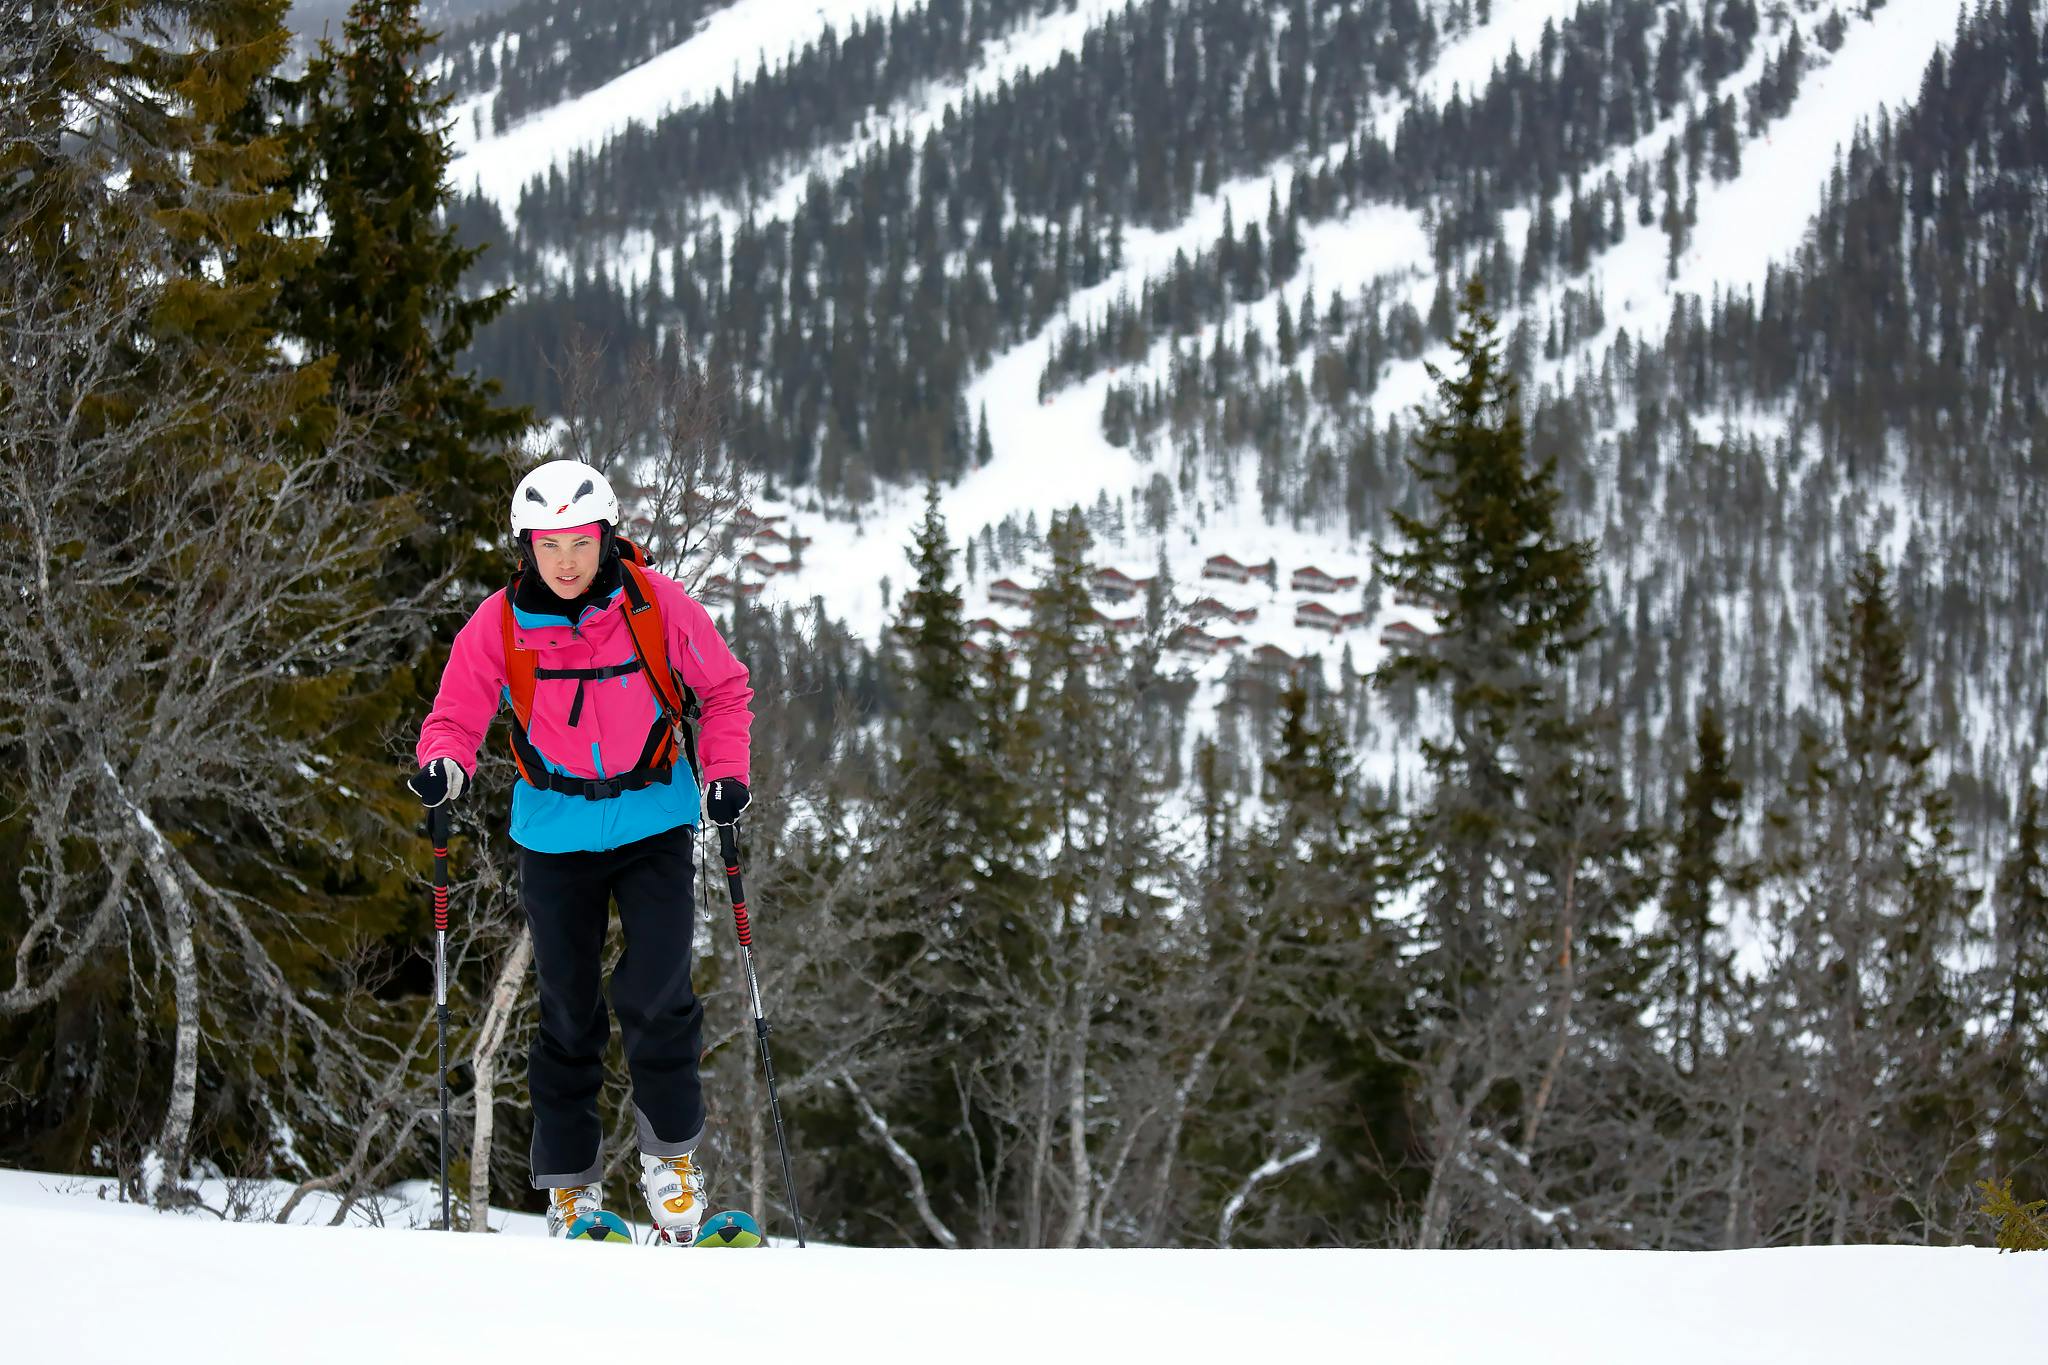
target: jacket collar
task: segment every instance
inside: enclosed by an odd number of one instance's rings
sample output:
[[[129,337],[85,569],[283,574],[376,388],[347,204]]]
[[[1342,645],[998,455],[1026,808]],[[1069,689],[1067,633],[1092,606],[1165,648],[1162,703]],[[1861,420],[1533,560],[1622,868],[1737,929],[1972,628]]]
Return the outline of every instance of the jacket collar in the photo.
[[[525,623],[532,626],[559,624],[573,626],[580,625],[591,609],[604,610],[618,596],[623,586],[623,572],[615,555],[606,561],[588,588],[577,598],[570,600],[561,599],[533,571],[522,571],[515,580],[512,592],[512,606]]]

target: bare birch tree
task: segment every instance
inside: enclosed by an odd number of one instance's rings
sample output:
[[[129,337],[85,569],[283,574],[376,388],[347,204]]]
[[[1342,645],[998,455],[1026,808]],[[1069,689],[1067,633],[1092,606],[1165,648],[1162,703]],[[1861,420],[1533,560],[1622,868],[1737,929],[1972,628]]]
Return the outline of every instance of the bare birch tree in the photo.
[[[405,607],[361,592],[364,572],[406,524],[407,501],[379,483],[358,426],[342,416],[325,432],[307,431],[291,398],[291,376],[195,367],[177,387],[162,381],[178,368],[173,343],[142,343],[168,267],[149,228],[105,225],[101,249],[144,268],[79,284],[17,256],[0,257],[0,389],[8,415],[0,430],[0,522],[20,580],[0,602],[0,749],[8,758],[4,817],[25,831],[16,889],[26,913],[0,1009],[14,1015],[43,1006],[111,951],[124,956],[137,1002],[160,1001],[170,1029],[164,1108],[153,1145],[158,1197],[173,1198],[192,1147],[203,1056],[222,1046],[302,1051],[322,1093],[275,1117],[281,1133],[326,1125],[335,1097],[366,1076],[362,1054],[339,1020],[306,996],[279,962],[280,948],[303,951],[310,939],[245,878],[252,867],[289,879],[292,849],[317,848],[337,860],[355,856],[360,820],[334,818],[343,787],[365,775],[332,766],[354,717],[344,707],[354,661],[387,642]]]

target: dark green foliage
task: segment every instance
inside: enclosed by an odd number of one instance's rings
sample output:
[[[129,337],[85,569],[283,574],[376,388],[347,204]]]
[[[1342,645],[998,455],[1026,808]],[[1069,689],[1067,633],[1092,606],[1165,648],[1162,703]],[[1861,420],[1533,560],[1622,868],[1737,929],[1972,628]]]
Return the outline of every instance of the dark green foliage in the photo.
[[[464,281],[486,248],[459,244],[456,228],[441,221],[452,200],[445,116],[451,96],[433,91],[418,69],[433,38],[419,23],[417,0],[356,0],[338,45],[324,40],[292,94],[300,120],[291,132],[293,184],[304,198],[293,225],[302,233],[324,228],[319,255],[280,298],[281,325],[316,357],[333,357],[337,402],[376,393],[384,409],[370,414],[393,483],[418,497],[423,521],[405,553],[386,567],[386,590],[399,592],[452,576],[464,600],[495,585],[496,567],[478,548],[501,535],[508,448],[531,422],[528,413],[498,403],[499,383],[467,372],[457,359],[512,298],[509,288],[471,297]]]
[[[1898,1172],[1910,1173],[1913,1184],[1962,1189],[1963,1151],[1979,1121],[1974,1093],[1984,1060],[1966,1032],[1981,1003],[1985,981],[1968,966],[1975,937],[1944,797],[1930,772],[1931,747],[1918,737],[1918,676],[1907,658],[1907,626],[1897,613],[1888,573],[1874,554],[1861,558],[1839,611],[1820,679],[1827,702],[1821,724],[1807,729],[1800,750],[1801,775],[1771,822],[1772,873],[1769,883],[1796,966],[1790,975],[1792,1017],[1828,1044],[1827,1075],[1808,1089],[1828,1218],[1839,1236],[1869,1236],[1897,1222],[1888,1187]],[[1880,1128],[1868,1117],[1879,1112],[1890,1120]]]
[[[1706,1046],[1706,1022],[1709,1010],[1726,1010],[1732,969],[1728,949],[1715,938],[1726,925],[1716,920],[1715,907],[1730,882],[1723,842],[1740,821],[1742,784],[1731,776],[1726,738],[1716,708],[1702,707],[1696,731],[1696,759],[1686,773],[1679,803],[1679,822],[1663,905],[1663,921],[1650,946],[1660,965],[1664,1000],[1671,1011],[1672,1060],[1683,1070],[1696,1071]]]
[[[2012,1183],[2009,1178],[1996,1186],[1988,1180],[1978,1182],[1984,1201],[1978,1212],[1999,1223],[1996,1244],[2001,1251],[2048,1250],[2048,1219],[2043,1216],[2048,1207],[2048,1199],[2021,1204],[2012,1193]]]
[[[1250,938],[1265,956],[1240,1028],[1229,1044],[1216,1107],[1258,1113],[1269,1126],[1319,1133],[1324,1153],[1267,1200],[1269,1207],[1237,1235],[1239,1245],[1370,1244],[1383,1240],[1421,1193],[1409,1071],[1400,1060],[1414,1029],[1399,961],[1400,934],[1384,917],[1382,902],[1393,885],[1386,812],[1369,804],[1327,698],[1318,722],[1308,689],[1296,683],[1280,693],[1276,749],[1266,763],[1263,790],[1269,813],[1216,870],[1216,936],[1227,944]],[[1247,1135],[1215,1155],[1238,1176],[1270,1155]]]
[[[1555,533],[1554,459],[1526,467],[1519,397],[1503,363],[1495,324],[1476,282],[1466,290],[1460,330],[1451,343],[1459,369],[1436,377],[1439,403],[1417,435],[1411,467],[1433,496],[1429,516],[1391,513],[1403,544],[1379,556],[1379,573],[1398,591],[1443,604],[1440,633],[1426,649],[1391,656],[1376,681],[1389,688],[1408,681],[1445,688],[1451,719],[1450,739],[1426,742],[1423,751],[1437,782],[1437,795],[1410,835],[1419,873],[1431,886],[1426,900],[1435,986],[1454,1002],[1489,975],[1504,918],[1513,914],[1507,869],[1523,865],[1535,833],[1532,813],[1553,773],[1543,770],[1543,753],[1566,735],[1544,731],[1562,721],[1555,669],[1590,638],[1590,549]]]
[[[2030,784],[2024,792],[2011,848],[2000,868],[1994,893],[1998,930],[1997,975],[1991,986],[1996,1028],[1991,1067],[2001,1107],[1994,1122],[1997,1146],[1994,1163],[2000,1168],[2037,1174],[2048,1159],[2048,816],[2039,787]]]
[[[919,977],[924,969],[911,962],[936,940],[941,949],[943,979],[924,978],[920,988],[936,992],[934,1024],[975,992],[975,982],[1023,971],[1038,947],[1028,926],[1037,881],[1033,805],[1015,767],[1017,718],[1009,701],[1016,688],[999,650],[990,656],[984,674],[977,678],[952,574],[953,557],[934,487],[912,556],[918,583],[904,598],[896,632],[902,675],[898,694],[904,725],[888,799],[900,820],[917,833],[916,852],[903,870],[905,887],[926,928],[916,944],[905,944],[906,968]]]

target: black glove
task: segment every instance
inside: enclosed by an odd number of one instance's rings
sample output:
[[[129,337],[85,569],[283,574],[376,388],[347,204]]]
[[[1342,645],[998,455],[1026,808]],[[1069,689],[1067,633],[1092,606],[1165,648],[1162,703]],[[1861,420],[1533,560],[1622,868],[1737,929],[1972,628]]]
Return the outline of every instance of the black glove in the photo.
[[[406,785],[419,797],[425,807],[432,808],[459,798],[465,786],[467,777],[463,769],[452,759],[442,757],[432,759],[407,781]]]
[[[748,785],[731,777],[712,781],[708,789],[705,804],[706,815],[715,825],[732,826],[751,803]]]

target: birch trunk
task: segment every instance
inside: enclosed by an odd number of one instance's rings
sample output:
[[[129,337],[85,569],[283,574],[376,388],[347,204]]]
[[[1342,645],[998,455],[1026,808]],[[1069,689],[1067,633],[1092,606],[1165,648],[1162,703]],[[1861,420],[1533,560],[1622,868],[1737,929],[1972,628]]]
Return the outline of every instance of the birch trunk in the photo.
[[[1723,1233],[1723,1250],[1735,1250],[1739,1245],[1740,1210],[1745,1180],[1745,1141],[1746,1107],[1737,1109],[1736,1120],[1732,1127],[1733,1158],[1728,1191],[1728,1206]]]
[[[908,1183],[908,1193],[914,1208],[925,1227],[944,1249],[959,1249],[959,1239],[939,1217],[931,1203],[920,1165],[912,1154],[897,1140],[889,1123],[872,1105],[849,1073],[842,1071],[840,1082],[854,1101],[867,1125],[891,1160],[904,1175]]]
[[[1450,1170],[1464,1142],[1461,1134],[1439,1154],[1432,1168],[1431,1179],[1425,1200],[1423,1215],[1416,1239],[1417,1248],[1424,1250],[1441,1250],[1447,1232]]]
[[[1310,1135],[1296,1151],[1284,1156],[1272,1156],[1247,1175],[1224,1205],[1219,1215],[1217,1245],[1223,1248],[1229,1248],[1236,1221],[1258,1185],[1320,1155],[1322,1145],[1320,1137]]]
[[[163,1169],[151,1200],[160,1207],[168,1206],[179,1187],[187,1162],[196,1103],[200,1002],[193,909],[178,872],[177,855],[156,825],[138,805],[127,802],[139,845],[137,853],[162,905],[173,982],[176,1017],[170,1098],[155,1146]]]
[[[1060,1248],[1078,1247],[1093,1194],[1093,1177],[1087,1134],[1087,1066],[1096,969],[1096,918],[1091,912],[1079,929],[1082,940],[1083,965],[1080,984],[1071,992],[1070,1039],[1066,1083],[1065,1107],[1069,1147],[1068,1158],[1071,1189],[1068,1212],[1057,1243]]]
[[[1041,1073],[1032,1158],[1027,1182],[1024,1215],[1024,1245],[1033,1248],[1042,1246],[1044,1174],[1049,1160],[1053,1120],[1052,1109],[1055,1056],[1052,1043],[1047,1039]]]
[[[1191,1100],[1205,1077],[1212,1055],[1248,999],[1250,986],[1261,949],[1255,939],[1241,966],[1235,995],[1199,1048],[1173,1097],[1147,1221],[1146,1245],[1160,1245],[1179,1146]]]
[[[750,1194],[750,1212],[758,1227],[766,1227],[768,1213],[769,1169],[764,1087],[758,1064],[758,1054],[744,1068],[744,1095],[747,1117],[747,1133]]]
[[[491,1162],[494,1128],[496,1062],[532,960],[531,928],[522,928],[499,972],[473,1054],[474,1090],[468,1202],[469,1232],[488,1232]]]

